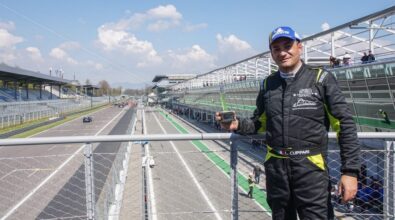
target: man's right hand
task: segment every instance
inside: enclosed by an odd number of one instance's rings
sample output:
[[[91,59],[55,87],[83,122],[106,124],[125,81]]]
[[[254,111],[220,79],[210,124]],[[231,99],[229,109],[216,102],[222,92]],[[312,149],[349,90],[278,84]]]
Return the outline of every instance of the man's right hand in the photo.
[[[222,123],[222,119],[221,112],[216,112],[215,116],[215,120],[219,122],[221,126],[221,128],[222,128],[228,131],[233,131],[237,130],[239,123],[239,121],[237,119],[235,114],[235,117],[233,121],[227,123],[223,122]]]

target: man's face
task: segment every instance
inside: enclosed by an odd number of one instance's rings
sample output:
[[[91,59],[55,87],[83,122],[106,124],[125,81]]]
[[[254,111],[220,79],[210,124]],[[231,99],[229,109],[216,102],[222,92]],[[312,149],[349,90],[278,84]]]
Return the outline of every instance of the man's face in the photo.
[[[300,42],[286,38],[280,38],[276,40],[271,44],[271,53],[274,60],[279,67],[281,71],[288,72],[288,70],[292,70],[297,66],[300,61],[300,57],[302,52],[302,45]]]

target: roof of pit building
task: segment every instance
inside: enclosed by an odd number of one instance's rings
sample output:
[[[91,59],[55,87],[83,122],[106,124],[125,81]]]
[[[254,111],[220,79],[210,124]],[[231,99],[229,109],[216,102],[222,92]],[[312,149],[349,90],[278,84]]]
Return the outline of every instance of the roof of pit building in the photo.
[[[347,53],[351,55],[354,64],[359,64],[364,52],[372,51],[378,61],[380,60],[391,59],[395,57],[395,5],[388,8],[362,17],[334,27],[328,29],[315,34],[305,35],[301,41],[304,47],[302,54],[302,58],[304,62],[310,65],[329,66],[329,56],[341,58]],[[170,89],[177,90],[188,88],[197,88],[225,83],[231,83],[235,81],[255,79],[263,79],[277,69],[277,66],[271,57],[270,50],[264,52],[237,62],[198,75],[194,78],[170,85]],[[297,31],[299,27],[294,27]]]
[[[171,82],[172,81],[182,81],[194,78],[195,76],[196,78],[196,74],[169,74],[167,75],[156,75],[152,81],[153,82],[158,83],[164,80]]]
[[[58,85],[69,84],[73,81],[69,80],[44,74],[39,72],[35,72],[30,70],[23,69],[18,67],[12,67],[3,63],[1,64],[0,65],[0,80],[8,80],[25,81],[33,83],[52,84]]]

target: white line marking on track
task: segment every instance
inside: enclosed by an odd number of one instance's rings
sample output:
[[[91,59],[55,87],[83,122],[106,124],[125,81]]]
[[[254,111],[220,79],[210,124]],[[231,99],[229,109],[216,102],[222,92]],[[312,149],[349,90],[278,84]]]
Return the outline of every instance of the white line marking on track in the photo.
[[[194,126],[200,131],[204,133],[206,133],[205,132],[194,125],[189,123],[185,123],[185,121],[181,120],[178,115],[177,117],[174,116],[172,117],[180,122],[182,122],[188,126],[194,128]],[[262,210],[266,211],[266,214],[270,216],[272,216],[272,215],[265,207],[260,204],[259,204],[257,200],[254,200],[255,204],[257,204]],[[229,179],[230,179],[230,175],[229,175],[222,169],[218,167],[219,170]],[[246,195],[247,193],[247,191],[243,189],[241,185],[239,184],[238,186],[239,190],[243,191]],[[248,176],[240,171],[238,173],[244,177],[244,178],[248,179]],[[222,160],[226,161],[223,157],[218,154],[216,155],[222,159]],[[211,160],[207,155],[208,154],[204,154],[208,160],[212,161]],[[184,127],[189,133],[192,133],[188,129]],[[197,147],[191,140],[190,143],[191,143]],[[202,142],[204,144],[210,149],[206,144]],[[237,157],[242,158],[240,155]],[[261,187],[257,187],[260,188],[262,190],[263,188]],[[215,143],[214,141],[211,142]],[[211,151],[214,152],[216,151]],[[228,149],[230,149],[229,147]],[[262,158],[263,160],[263,157]]]
[[[48,149],[46,150],[49,151],[50,151],[56,147],[58,146],[56,144],[52,146]]]
[[[12,170],[12,171],[8,173],[2,177],[1,176],[0,180],[2,180],[6,177],[17,171],[18,170]]]
[[[2,180],[8,176],[16,172],[25,171],[34,171],[33,173],[28,175],[29,178],[30,176],[38,171],[47,170],[54,170],[52,169],[45,169],[33,168],[31,169],[15,169],[5,175],[0,178],[0,180]]]
[[[32,173],[27,176],[30,177],[35,174],[35,173],[39,171],[39,169],[35,169],[33,173],[32,171]]]
[[[179,152],[175,145],[173,141],[169,141],[177,155],[183,164],[186,169],[188,173],[191,177],[193,181],[199,190],[199,191],[203,197],[204,198],[217,219],[220,220],[222,220],[221,216],[219,214],[205,192],[204,191],[202,187],[199,183],[199,182],[195,177],[192,171],[182,156]],[[155,114],[153,112],[153,115],[158,124],[163,132],[166,134],[168,133],[166,131],[160,122]]]
[[[5,220],[7,218],[12,214],[25,202],[32,196],[44,185],[54,176],[70,161],[83,149],[84,149],[85,144],[84,144],[76,151],[65,161],[52,173],[47,177],[37,186],[30,192],[21,200],[4,215],[1,219],[1,220]],[[123,113],[125,111],[121,111],[113,118],[93,136],[97,136],[101,132],[111,123]]]

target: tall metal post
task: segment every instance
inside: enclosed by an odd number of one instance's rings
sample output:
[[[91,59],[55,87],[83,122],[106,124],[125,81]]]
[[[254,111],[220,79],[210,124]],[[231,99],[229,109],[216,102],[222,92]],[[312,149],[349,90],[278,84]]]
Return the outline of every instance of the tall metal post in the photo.
[[[392,171],[395,171],[394,147],[394,142],[392,141],[386,141],[385,151],[384,166],[384,202],[383,207],[384,219],[387,220],[394,220],[395,218],[394,216],[395,212],[395,197],[394,192],[395,188],[395,184],[393,181],[395,178],[395,173]]]
[[[392,220],[395,220],[395,143],[393,140],[392,142],[390,150],[391,149],[390,153],[391,151],[392,164],[391,162],[392,170],[391,174],[392,176],[392,180],[390,180],[390,181],[392,185],[392,196],[391,201],[392,199],[391,208]]]
[[[85,146],[84,150],[85,162],[85,175],[86,195],[87,220],[94,220],[95,218],[95,199],[94,182],[93,161],[92,144],[90,143],[86,143]]]
[[[231,176],[231,191],[232,195],[231,198],[232,202],[231,213],[231,219],[234,220],[238,220],[238,188],[237,169],[237,165],[238,153],[237,148],[238,140],[234,139],[231,139],[231,148],[230,152],[231,154],[230,158]]]

